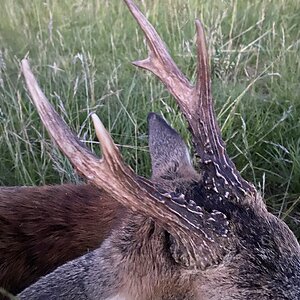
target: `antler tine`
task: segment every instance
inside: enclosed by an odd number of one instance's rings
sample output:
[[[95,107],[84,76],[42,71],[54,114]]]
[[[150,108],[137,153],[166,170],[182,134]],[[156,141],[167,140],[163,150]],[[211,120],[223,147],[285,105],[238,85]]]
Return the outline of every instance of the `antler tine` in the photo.
[[[99,160],[89,151],[88,151],[73,133],[69,129],[66,124],[53,108],[48,101],[44,94],[41,90],[30,68],[28,61],[25,58],[22,62],[22,69],[26,82],[29,91],[32,96],[34,103],[45,126],[58,145],[60,146],[62,138],[64,140],[66,147],[63,151],[67,153],[68,157],[72,157],[72,163],[76,166],[81,163],[80,159],[83,158],[90,161]],[[108,164],[112,165],[113,162],[120,164],[122,160],[119,152],[107,131],[98,117],[94,113],[92,116],[93,121],[96,126],[96,131],[99,141],[100,141],[103,154],[103,158],[99,164],[99,168],[103,169],[102,172],[108,170],[104,166],[104,164]],[[79,151],[83,156],[77,156]],[[89,173],[87,177],[91,176]]]
[[[209,67],[209,62],[205,39],[204,31],[200,21],[196,20],[197,40],[197,54],[198,60],[196,85],[193,87],[187,79],[178,68],[170,56],[163,42],[153,27],[137,7],[131,0],[124,0],[132,14],[145,34],[150,52],[147,59],[133,63],[134,65],[151,71],[163,82],[169,91],[175,98],[182,112],[188,121],[196,149],[201,159],[201,168],[208,193],[218,194],[219,199],[223,195],[237,199],[244,198],[246,194],[251,194],[256,193],[254,187],[242,178],[227,154],[224,145],[214,111],[211,90],[211,83]]]
[[[82,174],[92,183],[109,193],[111,197],[129,209],[136,211],[148,217],[152,217],[155,221],[166,229],[173,235],[179,239],[185,247],[191,259],[191,264],[197,264],[199,255],[202,255],[196,247],[195,242],[200,237],[207,240],[203,247],[203,251],[209,251],[209,244],[214,241],[201,230],[210,214],[206,215],[204,211],[189,208],[177,202],[171,198],[161,195],[146,179],[139,177],[124,163],[118,150],[111,138],[98,117],[93,113],[92,118],[96,129],[96,133],[100,141],[103,154],[102,160],[98,158],[85,148],[75,135],[71,131],[66,124],[56,112],[47,99],[41,90],[31,70],[27,60],[23,59],[21,64],[26,84],[42,121],[47,130],[62,151],[68,158],[77,170]],[[223,238],[221,232],[219,238]]]
[[[196,85],[195,89],[200,96],[199,99],[207,100],[206,103],[201,104],[211,107],[213,105],[208,105],[208,102],[212,101],[211,98],[211,81],[209,69],[209,59],[208,55],[206,42],[204,30],[200,20],[195,21],[196,26],[197,38],[197,62],[198,60],[197,69],[197,76]]]
[[[48,132],[55,141],[62,151],[70,160],[77,170],[85,176],[89,180],[102,188],[111,194],[118,201],[125,205],[131,204],[131,209],[136,210],[148,211],[143,203],[139,203],[134,197],[128,201],[128,198],[133,196],[139,188],[137,181],[133,177],[135,176],[131,169],[124,164],[117,148],[99,118],[94,114],[91,116],[96,127],[96,133],[101,143],[101,147],[103,152],[103,156],[100,160],[85,147],[71,131],[49,102],[41,90],[30,68],[27,59],[22,59],[22,69],[28,89],[42,121]],[[124,191],[124,185],[130,184],[131,192],[126,189],[127,195]]]
[[[105,164],[110,165],[111,170],[112,169],[115,163],[122,166],[123,165],[122,158],[118,149],[114,143],[110,135],[105,128],[103,124],[97,115],[93,113],[92,115],[91,115],[95,130],[98,139],[100,143],[100,146],[102,150],[102,158],[103,156],[102,163]],[[122,162],[121,164],[119,163]]]
[[[193,90],[192,86],[184,75],[177,66],[167,51],[164,43],[154,28],[134,3],[130,0],[124,0],[130,11],[138,23],[145,35],[149,51],[149,57],[143,60],[132,62],[138,67],[146,69],[154,73],[166,85],[170,92],[180,99],[179,106],[189,105],[187,100],[191,95]]]
[[[211,173],[217,178],[221,176],[222,187],[229,190],[237,197],[244,196],[248,193],[256,193],[254,187],[242,178],[226,151],[224,142],[222,138],[221,133],[214,110],[213,100],[211,90],[211,81],[209,65],[209,58],[203,26],[199,20],[196,20],[197,44],[197,77],[196,84],[194,88],[193,103],[195,106],[196,116],[189,122],[193,133],[195,146],[202,159],[203,169],[207,171],[203,173],[207,184],[207,188],[213,188],[215,191],[219,189],[211,179]],[[197,113],[199,116],[197,119]]]

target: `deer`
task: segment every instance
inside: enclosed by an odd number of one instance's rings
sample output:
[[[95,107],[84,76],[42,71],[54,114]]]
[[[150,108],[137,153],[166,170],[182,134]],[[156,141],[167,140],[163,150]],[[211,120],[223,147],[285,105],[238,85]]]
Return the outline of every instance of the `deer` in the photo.
[[[172,175],[163,176],[170,183],[165,187],[155,185],[152,181],[137,175],[123,161],[119,151],[98,117],[93,113],[92,118],[102,152],[100,159],[84,147],[52,107],[39,86],[26,59],[22,61],[21,66],[28,90],[45,127],[52,138],[77,171],[91,183],[107,192],[126,209],[121,226],[111,232],[99,248],[61,266],[20,293],[18,299],[82,299],[125,300],[176,299],[181,300],[284,299],[295,300],[300,298],[300,246],[295,236],[284,222],[269,212],[261,196],[254,186],[242,177],[227,153],[214,112],[209,67],[209,61],[203,25],[196,19],[197,71],[196,84],[192,85],[175,64],[159,35],[132,0],[123,0],[145,35],[149,51],[149,58],[134,62],[135,66],[148,70],[155,74],[175,99],[188,124],[199,161],[201,176],[198,181],[186,182],[182,179],[172,182]]]
[[[65,184],[61,185],[34,187],[0,187],[0,258],[0,287],[12,294],[18,293],[42,277],[65,263],[99,247],[108,236],[112,230],[117,228],[121,224],[125,208],[112,198],[105,191],[90,184]],[[192,166],[187,146],[180,135],[160,116],[151,112],[148,117],[149,147],[152,166],[152,180],[157,185],[166,186],[172,181],[164,179],[164,176],[171,176],[173,181],[182,180],[182,176],[176,177],[178,172],[186,175],[185,182],[198,181],[199,175]],[[168,139],[168,143],[163,142]],[[172,171],[176,168],[177,172]]]

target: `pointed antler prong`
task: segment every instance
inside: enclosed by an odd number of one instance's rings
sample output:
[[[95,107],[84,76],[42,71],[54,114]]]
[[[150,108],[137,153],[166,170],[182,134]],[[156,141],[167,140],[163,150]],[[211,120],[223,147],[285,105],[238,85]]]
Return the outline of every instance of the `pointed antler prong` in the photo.
[[[173,87],[179,87],[181,88],[176,90],[182,92],[180,98],[185,100],[190,96],[192,91],[192,87],[187,79],[177,66],[173,60],[168,52],[164,43],[154,28],[151,24],[141,12],[135,4],[130,0],[124,0],[129,9],[133,16],[136,20],[144,33],[147,41],[147,45],[149,50],[149,55],[147,59],[136,61],[133,64],[144,69],[148,70],[152,72],[162,80],[169,90],[176,92]],[[161,68],[162,64],[165,67]]]
[[[34,103],[46,128],[50,128],[50,135],[54,136],[53,133],[62,138],[66,141],[68,156],[73,156],[75,161],[77,158],[76,154],[79,148],[83,155],[95,157],[88,151],[71,131],[66,124],[62,119],[57,113],[49,102],[40,88],[30,68],[29,63],[27,59],[23,59],[21,62],[21,66],[22,70],[26,83],[28,89],[32,97]],[[56,141],[58,145],[59,145],[59,141]]]
[[[136,66],[137,67],[142,68],[148,70],[152,69],[151,68],[151,61],[150,57],[147,58],[143,60],[140,60],[132,62],[132,64]]]
[[[118,150],[110,135],[106,129],[105,128],[99,117],[94,113],[90,115],[92,116],[91,117],[94,125],[95,131],[101,147],[103,160],[108,161],[113,161],[117,162],[118,161],[122,161],[122,159]]]
[[[211,81],[209,69],[209,57],[208,55],[206,42],[204,30],[203,26],[200,20],[196,20],[195,23],[196,27],[197,39],[197,62],[198,60],[197,69],[197,73],[196,88],[195,86],[196,91],[200,94],[204,94],[203,100],[204,99],[209,99],[209,98],[211,94]]]

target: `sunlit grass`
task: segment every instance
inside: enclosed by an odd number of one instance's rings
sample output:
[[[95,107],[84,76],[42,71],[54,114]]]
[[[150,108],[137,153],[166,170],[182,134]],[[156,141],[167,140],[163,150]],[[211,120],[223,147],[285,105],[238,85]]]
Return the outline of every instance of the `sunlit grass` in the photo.
[[[69,164],[50,142],[25,91],[23,80],[20,76],[19,61],[28,54],[35,74],[47,96],[67,122],[82,139],[98,152],[88,113],[96,111],[121,149],[126,161],[141,175],[150,175],[150,164],[147,149],[147,137],[146,118],[149,111],[161,112],[184,136],[189,141],[186,125],[174,102],[161,84],[150,74],[134,68],[130,62],[147,56],[143,36],[123,3],[119,0],[101,1],[64,0],[60,1],[16,1],[2,0],[0,14],[0,168],[0,185],[39,185],[78,180]],[[199,17],[203,22],[207,32],[213,78],[213,92],[216,104],[216,109],[229,152],[245,178],[254,183],[260,189],[271,208],[294,226],[299,218],[300,176],[300,100],[300,60],[299,56],[300,30],[300,5],[295,1],[269,1],[265,0],[241,1],[152,0],[138,2],[162,36],[175,60],[186,75],[193,80],[195,76],[195,49],[194,18]]]

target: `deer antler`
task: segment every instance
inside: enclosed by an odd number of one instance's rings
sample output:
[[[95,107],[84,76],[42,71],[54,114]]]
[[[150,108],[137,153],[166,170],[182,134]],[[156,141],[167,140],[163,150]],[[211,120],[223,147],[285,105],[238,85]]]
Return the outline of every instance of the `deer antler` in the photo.
[[[182,202],[182,199],[162,195],[145,179],[136,175],[123,161],[119,152],[108,133],[99,119],[95,114],[92,116],[98,138],[101,144],[103,158],[99,159],[84,147],[53,108],[41,90],[29,66],[28,62],[25,58],[22,62],[22,69],[28,89],[42,121],[49,133],[63,152],[79,172],[83,174],[89,181],[106,191],[116,200],[127,208],[153,218],[153,219],[181,241],[189,255],[191,265],[197,265],[204,269],[209,264],[219,262],[222,256],[227,239],[228,222],[222,213],[214,211],[210,213],[201,208],[194,203]],[[210,248],[211,244],[217,245],[213,252]],[[211,257],[211,261],[207,261],[207,257]],[[212,214],[216,219],[211,220]]]
[[[255,187],[243,179],[226,152],[224,143],[222,139],[220,129],[217,123],[213,107],[213,102],[211,92],[211,81],[209,69],[208,55],[206,45],[204,31],[200,21],[196,20],[197,40],[197,56],[198,60],[196,85],[192,86],[188,80],[178,68],[169,54],[163,42],[156,31],[150,23],[131,0],[124,0],[130,11],[140,26],[146,37],[149,50],[149,55],[147,59],[139,61],[133,62],[134,65],[148,70],[154,73],[164,84],[176,100],[182,112],[186,118],[189,124],[196,150],[201,159],[201,167],[207,198],[214,197],[220,200],[230,198],[238,202],[243,201],[247,195],[255,198],[256,192]]]

